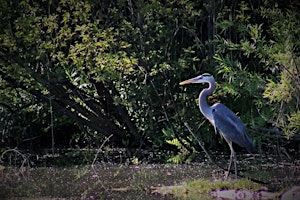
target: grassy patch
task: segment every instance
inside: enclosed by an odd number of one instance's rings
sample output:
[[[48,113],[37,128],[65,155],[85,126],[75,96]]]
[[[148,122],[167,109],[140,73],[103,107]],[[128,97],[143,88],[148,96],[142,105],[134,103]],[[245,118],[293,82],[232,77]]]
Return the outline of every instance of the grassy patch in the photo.
[[[215,190],[226,189],[238,189],[257,190],[262,188],[262,186],[247,179],[232,180],[220,181],[212,181],[205,179],[197,179],[199,180],[190,181],[184,184],[175,186],[169,186],[165,187],[155,188],[155,192],[166,195],[167,194],[171,194],[175,197],[179,199],[185,198],[192,199],[211,199],[211,197],[210,192]]]

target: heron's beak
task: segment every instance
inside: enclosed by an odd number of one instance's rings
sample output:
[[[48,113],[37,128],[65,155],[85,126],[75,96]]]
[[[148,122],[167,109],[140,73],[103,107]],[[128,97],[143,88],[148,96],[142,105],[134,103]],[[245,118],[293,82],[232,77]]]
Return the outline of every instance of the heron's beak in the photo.
[[[193,78],[192,78],[179,83],[179,85],[184,85],[188,84],[197,83],[197,79],[198,81],[197,77]]]

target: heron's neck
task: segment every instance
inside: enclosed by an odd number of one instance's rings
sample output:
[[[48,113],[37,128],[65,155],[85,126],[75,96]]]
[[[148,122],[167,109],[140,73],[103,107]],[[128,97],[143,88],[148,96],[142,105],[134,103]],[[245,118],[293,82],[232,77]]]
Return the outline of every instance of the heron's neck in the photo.
[[[212,112],[210,107],[207,102],[207,97],[214,91],[215,87],[215,83],[209,83],[209,87],[201,91],[200,95],[199,96],[199,106],[200,110],[205,117],[210,119],[211,117],[212,119]]]

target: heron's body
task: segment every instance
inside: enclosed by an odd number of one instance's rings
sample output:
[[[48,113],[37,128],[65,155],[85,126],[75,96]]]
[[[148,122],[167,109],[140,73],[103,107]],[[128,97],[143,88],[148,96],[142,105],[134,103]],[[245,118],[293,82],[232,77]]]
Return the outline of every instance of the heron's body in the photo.
[[[211,75],[206,73],[197,77],[181,82],[180,85],[183,85],[193,83],[209,83],[209,87],[201,91],[199,98],[199,107],[201,112],[211,123],[214,127],[216,132],[217,130],[221,135],[227,142],[231,150],[231,156],[227,177],[229,173],[231,167],[232,159],[234,159],[235,173],[237,179],[236,156],[234,150],[232,146],[232,142],[233,142],[241,146],[246,148],[249,153],[256,153],[256,150],[248,133],[247,129],[243,123],[237,115],[227,107],[221,103],[217,103],[211,106],[208,105],[206,99],[208,95],[212,94],[215,88],[215,83],[214,79]]]
[[[214,125],[219,133],[223,136],[226,141],[231,141],[237,144],[242,147],[245,147],[249,153],[256,153],[256,150],[253,144],[251,139],[248,134],[247,128],[245,127],[243,123],[229,108],[222,104],[218,103],[212,106],[213,112],[212,110],[214,121],[215,121],[215,125]],[[224,118],[224,114],[222,113],[226,113],[226,118]],[[227,125],[225,126],[221,126],[226,123]]]

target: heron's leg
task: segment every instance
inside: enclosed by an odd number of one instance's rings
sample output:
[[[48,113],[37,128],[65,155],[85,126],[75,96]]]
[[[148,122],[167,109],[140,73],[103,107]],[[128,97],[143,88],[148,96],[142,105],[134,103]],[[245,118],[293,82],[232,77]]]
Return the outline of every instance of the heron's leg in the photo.
[[[230,156],[230,160],[227,172],[226,171],[225,179],[227,179],[230,173],[230,171],[232,163],[232,153]]]
[[[232,143],[233,142],[228,142],[231,152],[230,158],[230,162],[228,168],[227,175],[226,173],[225,179],[227,179],[229,175],[231,168],[232,164],[232,160],[234,162],[235,178],[236,180],[237,178],[237,165],[236,154],[233,148]]]
[[[233,149],[232,157],[233,155],[234,163],[235,175],[235,179],[237,179],[237,160],[235,151]]]

